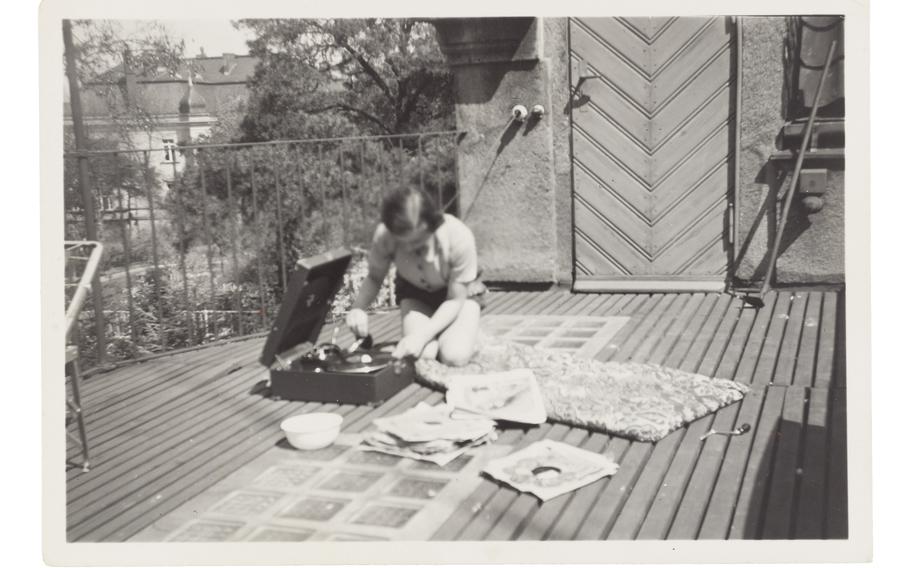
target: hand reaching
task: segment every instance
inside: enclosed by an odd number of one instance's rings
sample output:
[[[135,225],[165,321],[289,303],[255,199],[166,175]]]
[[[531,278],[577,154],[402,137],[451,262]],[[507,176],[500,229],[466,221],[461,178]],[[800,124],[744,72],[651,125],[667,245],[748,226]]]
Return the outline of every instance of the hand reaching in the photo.
[[[360,309],[351,309],[346,316],[346,324],[357,339],[358,338],[365,337],[369,334],[368,317],[365,311]]]
[[[392,356],[395,359],[402,359],[408,357],[418,358],[426,345],[427,341],[417,335],[413,334],[406,336],[400,340],[393,351]]]

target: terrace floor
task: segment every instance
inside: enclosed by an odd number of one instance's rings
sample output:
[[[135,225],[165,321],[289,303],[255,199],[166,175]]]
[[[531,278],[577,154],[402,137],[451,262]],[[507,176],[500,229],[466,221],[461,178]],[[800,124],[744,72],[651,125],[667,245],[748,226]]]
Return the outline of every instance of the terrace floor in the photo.
[[[612,454],[620,466],[617,474],[545,503],[471,471],[471,483],[428,536],[433,540],[727,539],[847,538],[846,427],[842,291],[781,291],[768,293],[763,309],[742,308],[742,302],[725,294],[576,294],[557,289],[542,292],[492,291],[486,314],[620,316],[631,318],[595,356],[600,360],[650,362],[749,383],[754,390],[742,400],[675,431],[657,443],[636,442],[553,423],[503,430],[497,443],[512,451],[542,438],[564,441],[590,450]],[[277,451],[291,460],[298,452],[288,449],[278,426],[282,419],[303,411],[324,410],[344,414],[346,435],[361,433],[378,416],[400,412],[422,401],[437,403],[444,395],[414,383],[378,407],[295,402],[270,399],[265,388],[266,371],[257,361],[264,338],[256,337],[136,363],[85,379],[82,392],[94,467],[87,473],[67,464],[67,537],[69,541],[125,541],[148,533],[160,522],[248,466]],[[376,316],[371,328],[378,341],[393,339],[398,332],[397,312]],[[702,443],[698,437],[712,428],[727,430],[746,422],[753,426],[747,434],[736,437],[712,436]],[[75,447],[68,448],[69,459],[79,458]],[[351,341],[341,334],[339,344]]]

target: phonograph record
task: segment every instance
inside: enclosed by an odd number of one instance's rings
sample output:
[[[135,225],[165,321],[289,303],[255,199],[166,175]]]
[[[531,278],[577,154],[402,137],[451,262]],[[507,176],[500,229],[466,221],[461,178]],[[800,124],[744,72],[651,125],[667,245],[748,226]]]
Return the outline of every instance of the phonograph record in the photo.
[[[270,369],[270,387],[273,396],[293,400],[347,404],[374,403],[384,401],[412,382],[415,375],[413,359],[393,360],[390,353],[395,344],[374,345],[370,337],[363,338],[346,347],[336,344],[334,334],[331,342],[317,343],[320,332],[331,309],[332,301],[340,288],[351,260],[351,253],[345,249],[336,249],[327,253],[300,260],[291,276],[275,321],[263,348],[260,362]]]

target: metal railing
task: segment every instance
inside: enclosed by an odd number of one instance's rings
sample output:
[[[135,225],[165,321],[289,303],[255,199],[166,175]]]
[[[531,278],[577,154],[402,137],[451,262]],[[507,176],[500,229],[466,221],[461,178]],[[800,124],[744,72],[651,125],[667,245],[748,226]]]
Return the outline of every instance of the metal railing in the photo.
[[[67,239],[77,240],[87,233],[86,218],[96,219],[99,238],[106,247],[100,270],[101,306],[89,301],[80,316],[77,331],[83,356],[96,365],[190,347],[217,340],[268,330],[297,259],[343,245],[355,251],[354,265],[347,277],[335,311],[341,311],[365,270],[364,254],[379,216],[379,205],[384,191],[404,185],[420,186],[446,211],[458,212],[458,194],[454,168],[458,131],[374,137],[348,137],[239,144],[200,144],[178,147],[178,160],[163,161],[166,149],[93,151],[64,153]],[[87,167],[94,198],[94,215],[86,215],[74,173],[81,160]]]

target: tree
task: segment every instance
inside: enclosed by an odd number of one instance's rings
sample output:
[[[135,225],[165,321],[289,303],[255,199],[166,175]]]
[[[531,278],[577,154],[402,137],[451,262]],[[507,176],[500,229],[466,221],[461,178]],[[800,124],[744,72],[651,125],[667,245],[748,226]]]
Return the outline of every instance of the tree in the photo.
[[[235,25],[253,30],[256,37],[249,43],[250,53],[261,59],[253,83],[248,115],[243,125],[244,140],[266,140],[359,134],[394,134],[450,129],[454,126],[454,107],[451,94],[452,80],[436,41],[434,28],[429,24],[411,19],[342,19],[284,20],[241,20]]]
[[[138,93],[128,93],[127,69],[139,76],[166,73],[175,74],[180,66],[184,44],[169,37],[159,24],[149,23],[128,31],[121,22],[106,20],[77,20],[71,22],[76,80],[80,99],[92,109],[93,118],[100,119],[100,128],[86,130],[82,148],[76,148],[73,129],[67,127],[64,132],[64,148],[66,152],[99,150],[108,151],[132,148],[136,131],[150,134],[155,126],[154,117],[145,109]],[[158,187],[155,171],[141,162],[140,155],[114,154],[109,156],[97,155],[87,159],[89,171],[89,185],[93,193],[93,209],[104,203],[120,209],[120,199],[125,200],[124,207],[129,207],[133,198],[146,195],[146,182]],[[64,203],[67,212],[84,211],[86,207],[78,183],[76,159],[68,156],[64,161]]]

